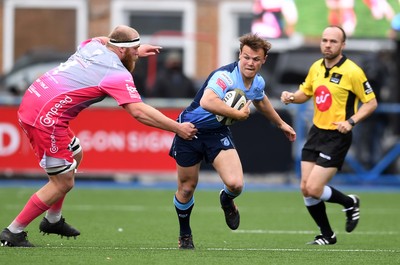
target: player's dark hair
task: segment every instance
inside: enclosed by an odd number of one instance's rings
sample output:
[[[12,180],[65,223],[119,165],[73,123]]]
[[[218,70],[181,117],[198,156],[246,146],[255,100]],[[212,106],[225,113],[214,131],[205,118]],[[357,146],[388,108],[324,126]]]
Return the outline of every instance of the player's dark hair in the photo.
[[[271,44],[266,40],[260,37],[256,34],[250,33],[244,35],[239,38],[240,44],[240,51],[242,51],[242,49],[244,46],[248,46],[253,50],[263,49],[264,51],[264,55],[267,55],[269,51],[271,48]]]

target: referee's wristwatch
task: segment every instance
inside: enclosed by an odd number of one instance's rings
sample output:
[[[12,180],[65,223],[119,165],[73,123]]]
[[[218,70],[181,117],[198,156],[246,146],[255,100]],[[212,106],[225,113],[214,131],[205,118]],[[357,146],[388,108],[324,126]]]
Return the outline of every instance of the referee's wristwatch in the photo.
[[[354,127],[356,125],[355,121],[351,118],[350,118],[346,121],[348,121],[350,125]]]

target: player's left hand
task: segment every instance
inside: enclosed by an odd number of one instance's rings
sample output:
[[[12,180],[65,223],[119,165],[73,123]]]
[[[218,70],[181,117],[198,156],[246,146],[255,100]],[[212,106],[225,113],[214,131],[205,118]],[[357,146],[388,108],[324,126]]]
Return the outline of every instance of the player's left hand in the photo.
[[[296,139],[296,133],[294,129],[290,126],[287,124],[285,123],[279,128],[283,131],[285,135],[289,140],[289,141],[294,142]]]
[[[141,44],[139,48],[139,57],[145,57],[158,54],[161,52],[159,51],[163,48],[161,46],[157,46],[148,44]]]
[[[183,122],[185,123],[179,123],[179,128],[177,132],[176,131],[177,135],[186,140],[191,140],[194,138],[196,138],[197,128],[192,123],[188,122]]]
[[[341,133],[346,134],[350,132],[352,130],[353,126],[347,121],[342,121],[338,122],[333,122],[332,124],[336,125],[337,126],[337,130]]]

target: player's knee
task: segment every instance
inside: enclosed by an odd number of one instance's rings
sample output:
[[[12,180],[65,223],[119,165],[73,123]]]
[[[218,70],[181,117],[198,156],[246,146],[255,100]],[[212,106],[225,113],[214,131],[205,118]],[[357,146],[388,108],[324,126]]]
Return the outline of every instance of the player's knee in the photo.
[[[300,189],[304,197],[309,197],[310,195],[308,193],[306,188],[304,184],[303,183],[300,185]]]
[[[243,189],[243,185],[237,185],[239,186],[235,186],[231,187],[230,191],[231,190],[234,194],[240,195],[241,194]]]
[[[62,193],[64,194],[68,193],[72,188],[73,190],[74,184],[74,178],[66,178],[60,186],[59,188]]]
[[[243,188],[236,187],[232,187],[225,185],[225,188],[224,189],[227,194],[229,194],[230,197],[234,198],[239,196],[242,192]]]
[[[196,188],[196,184],[191,182],[187,182],[183,183],[180,183],[182,184],[178,186],[178,191],[179,195],[186,199],[190,199],[193,195]]]
[[[179,192],[182,197],[186,200],[188,200],[193,196],[194,192],[193,190],[188,190],[184,189]]]
[[[51,176],[50,178],[50,182],[52,183],[54,188],[56,189],[57,193],[65,195],[66,194],[73,188],[75,183],[74,181],[74,177],[72,173],[72,172],[61,175]]]
[[[302,190],[303,195],[308,196],[306,197],[320,198],[322,193],[322,189],[319,187],[315,186],[307,185]]]
[[[242,192],[244,185],[245,184],[241,181],[237,181],[235,182],[227,183],[226,186],[228,189],[230,191],[235,194],[239,194],[238,195]]]

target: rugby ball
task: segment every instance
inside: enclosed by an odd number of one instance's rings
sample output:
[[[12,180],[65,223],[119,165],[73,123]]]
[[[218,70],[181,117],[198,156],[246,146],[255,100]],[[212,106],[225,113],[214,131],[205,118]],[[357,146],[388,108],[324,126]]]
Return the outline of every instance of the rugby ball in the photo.
[[[225,104],[231,107],[239,110],[245,105],[247,100],[246,99],[245,93],[240,89],[236,88],[227,92],[224,97],[223,100]],[[216,119],[221,123],[224,125],[231,125],[237,121],[234,119],[219,115],[216,115]]]

